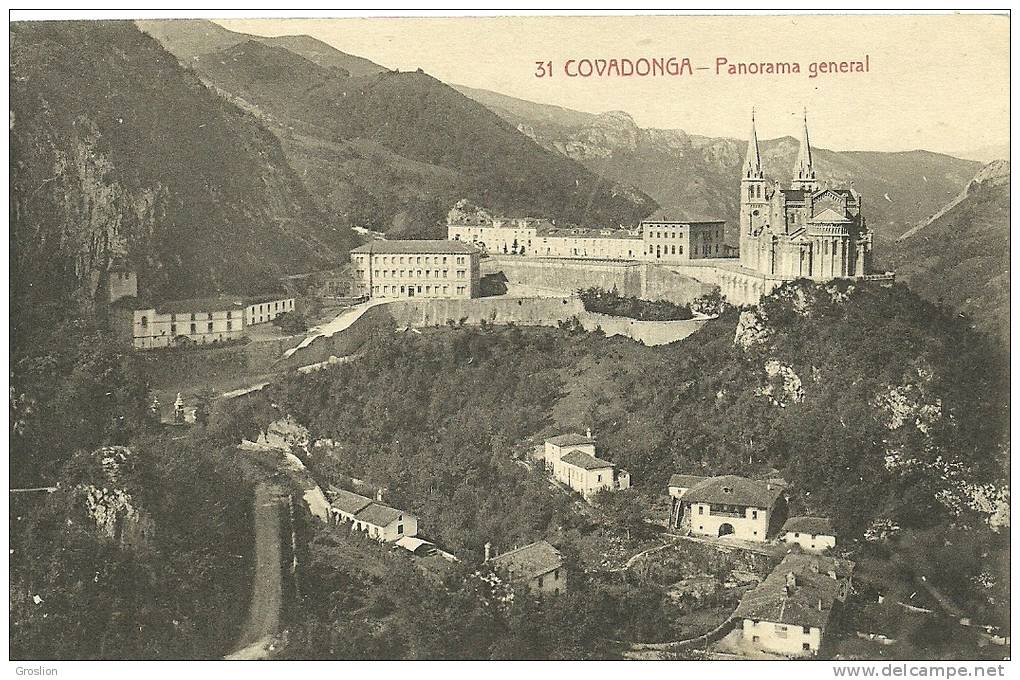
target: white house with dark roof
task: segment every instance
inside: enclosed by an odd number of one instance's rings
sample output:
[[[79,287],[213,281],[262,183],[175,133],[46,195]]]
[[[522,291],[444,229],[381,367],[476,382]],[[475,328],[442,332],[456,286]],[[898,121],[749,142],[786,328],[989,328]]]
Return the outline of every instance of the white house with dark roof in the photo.
[[[603,490],[615,491],[630,488],[630,474],[625,470],[617,469],[614,463],[595,457],[595,442],[589,434],[584,436],[576,433],[570,433],[547,439],[545,443],[545,463],[555,480],[588,498]]]
[[[799,517],[792,517],[787,520],[780,531],[779,539],[785,543],[798,545],[804,550],[810,552],[821,552],[836,547],[836,535],[828,518],[818,517],[801,516]]]
[[[413,537],[417,535],[417,517],[410,513],[392,508],[376,500],[342,489],[329,491],[330,501],[330,513],[336,524],[351,522],[352,530],[365,532],[370,536],[380,541],[394,542],[405,536]]]
[[[685,475],[674,475],[670,481],[670,494],[673,499],[672,527],[696,535],[720,537],[730,535],[745,540],[765,542],[785,516],[786,502],[782,494],[783,486],[767,481],[753,480],[733,475],[702,478]]]
[[[562,556],[547,540],[539,541],[510,551],[488,560],[495,571],[504,575],[513,583],[525,583],[534,594],[559,594],[567,590],[567,576]]]
[[[807,657],[817,655],[822,646],[826,629],[830,625],[833,612],[848,597],[853,565],[850,561],[820,556],[793,553],[788,555],[759,585],[744,595],[734,613],[734,617],[739,621],[744,643],[765,652],[791,657]]]

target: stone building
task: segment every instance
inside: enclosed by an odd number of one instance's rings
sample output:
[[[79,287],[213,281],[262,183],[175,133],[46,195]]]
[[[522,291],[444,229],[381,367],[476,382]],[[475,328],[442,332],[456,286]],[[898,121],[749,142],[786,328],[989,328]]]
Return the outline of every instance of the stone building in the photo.
[[[112,303],[110,311],[111,326],[115,336],[136,349],[146,349],[166,347],[184,342],[203,344],[238,339],[244,334],[245,302],[243,298],[220,297],[214,298],[199,298],[152,304],[135,297],[123,297]]]
[[[246,300],[244,314],[245,327],[272,321],[281,314],[294,311],[295,298],[283,295],[265,295]]]
[[[828,518],[800,516],[802,517],[792,517],[787,520],[780,531],[779,537],[781,541],[791,545],[795,544],[800,546],[806,552],[821,552],[836,547],[836,535]]]
[[[351,250],[351,260],[354,271],[352,294],[379,298],[474,298],[479,296],[480,268],[479,260],[480,252],[475,247],[457,240],[375,240]]]
[[[789,280],[803,278],[823,281],[838,278],[866,276],[871,269],[872,233],[867,227],[862,210],[862,198],[852,185],[847,188],[822,188],[816,176],[805,115],[796,168],[797,173],[789,188],[783,189],[779,183],[766,180],[761,161],[753,113],[752,126],[740,183],[740,266],[767,276]]]
[[[761,583],[743,596],[733,615],[739,623],[744,643],[764,652],[789,657],[809,657],[817,655],[823,644],[826,629],[831,623],[834,612],[848,597],[853,565],[850,561],[796,553],[787,555]]]
[[[496,572],[504,575],[513,583],[523,583],[535,594],[548,594],[557,595],[567,590],[567,575],[562,556],[548,541],[542,540],[510,551],[488,560]]]
[[[690,475],[674,475],[668,483],[672,500],[671,526],[683,532],[697,535],[721,537],[729,535],[749,541],[764,542],[777,530],[785,516],[786,503],[782,493],[782,486],[773,482],[753,480],[733,475],[704,478]]]
[[[725,221],[712,218],[685,216],[675,211],[659,211],[640,223],[644,248],[643,259],[670,264],[700,259],[728,257],[730,253],[725,243]]]
[[[381,542],[394,542],[403,537],[413,537],[417,535],[418,523],[417,517],[410,513],[393,508],[382,503],[380,494],[376,500],[342,489],[337,489],[330,492],[330,514],[335,524],[350,523],[352,531],[360,531]]]
[[[630,474],[625,470],[617,469],[615,463],[595,457],[595,441],[589,435],[585,436],[574,433],[569,433],[546,440],[544,456],[546,467],[555,480],[588,498],[603,490],[614,491],[630,488]]]

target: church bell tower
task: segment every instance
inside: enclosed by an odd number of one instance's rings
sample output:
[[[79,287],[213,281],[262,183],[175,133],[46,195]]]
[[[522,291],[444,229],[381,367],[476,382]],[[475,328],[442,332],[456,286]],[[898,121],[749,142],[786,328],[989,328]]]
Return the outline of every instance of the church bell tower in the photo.
[[[819,186],[813,164],[811,149],[809,140],[806,109],[804,113],[802,132],[796,167],[797,175],[791,183],[791,188],[812,192],[818,191]]]
[[[767,221],[768,200],[766,196],[767,184],[763,173],[759,148],[756,132],[754,110],[752,109],[752,125],[744,163],[742,167],[740,190],[740,256],[742,265],[757,269],[758,234]]]

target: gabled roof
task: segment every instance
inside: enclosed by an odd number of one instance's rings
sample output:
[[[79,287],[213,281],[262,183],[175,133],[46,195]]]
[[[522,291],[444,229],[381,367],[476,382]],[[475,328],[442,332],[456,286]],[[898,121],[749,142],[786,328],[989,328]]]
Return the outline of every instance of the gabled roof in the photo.
[[[834,603],[840,593],[840,582],[850,575],[852,562],[814,555],[789,554],[758,586],[744,595],[734,613],[734,617],[782,624],[825,628]],[[793,574],[794,586],[787,588],[789,574]]]
[[[813,222],[838,223],[843,223],[851,221],[844,215],[831,208],[826,208],[826,209],[817,214],[813,215],[809,220]]]
[[[350,250],[351,253],[388,255],[393,254],[478,254],[478,249],[466,243],[456,240],[429,240],[419,239],[417,240],[375,240]]]
[[[425,545],[426,550],[437,547],[433,543],[419,538],[407,536],[403,536],[395,542],[395,545],[404,548],[412,553],[416,552]]]
[[[353,515],[366,507],[372,503],[372,499],[350,491],[339,489],[332,493],[331,505],[341,511]]]
[[[492,559],[491,563],[494,568],[507,571],[512,579],[530,579],[561,567],[563,562],[561,554],[547,541],[542,540],[511,551]]]
[[[675,474],[670,477],[668,485],[670,487],[675,487],[689,489],[695,486],[706,479],[706,477],[680,474]]]
[[[685,501],[693,503],[699,502],[724,504],[763,508],[770,508],[776,501],[782,492],[778,486],[733,475],[725,475],[706,479],[687,491],[684,497]]]
[[[799,533],[805,533],[813,535],[818,535],[835,536],[829,518],[819,517],[801,516],[799,517],[790,517],[784,524],[780,533],[794,532]]]
[[[561,447],[570,446],[595,445],[594,439],[575,433],[569,433],[556,436],[546,439],[546,443]]]
[[[560,458],[561,462],[588,470],[610,468],[614,467],[614,463],[594,457],[585,452],[576,449],[568,452]]]
[[[354,515],[356,520],[380,527],[385,527],[402,517],[404,513],[393,508],[377,503],[373,502]]]

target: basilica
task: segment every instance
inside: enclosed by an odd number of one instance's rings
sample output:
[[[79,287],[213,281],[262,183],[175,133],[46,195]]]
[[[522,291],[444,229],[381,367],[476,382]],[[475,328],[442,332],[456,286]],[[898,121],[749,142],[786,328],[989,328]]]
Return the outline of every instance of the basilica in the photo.
[[[862,200],[851,182],[849,188],[822,188],[816,178],[805,115],[795,176],[788,189],[766,179],[763,170],[752,111],[752,127],[741,176],[740,229],[739,252],[741,266],[771,278],[789,279],[804,278],[819,280],[866,276],[871,270],[872,234],[866,225],[862,210]]]

